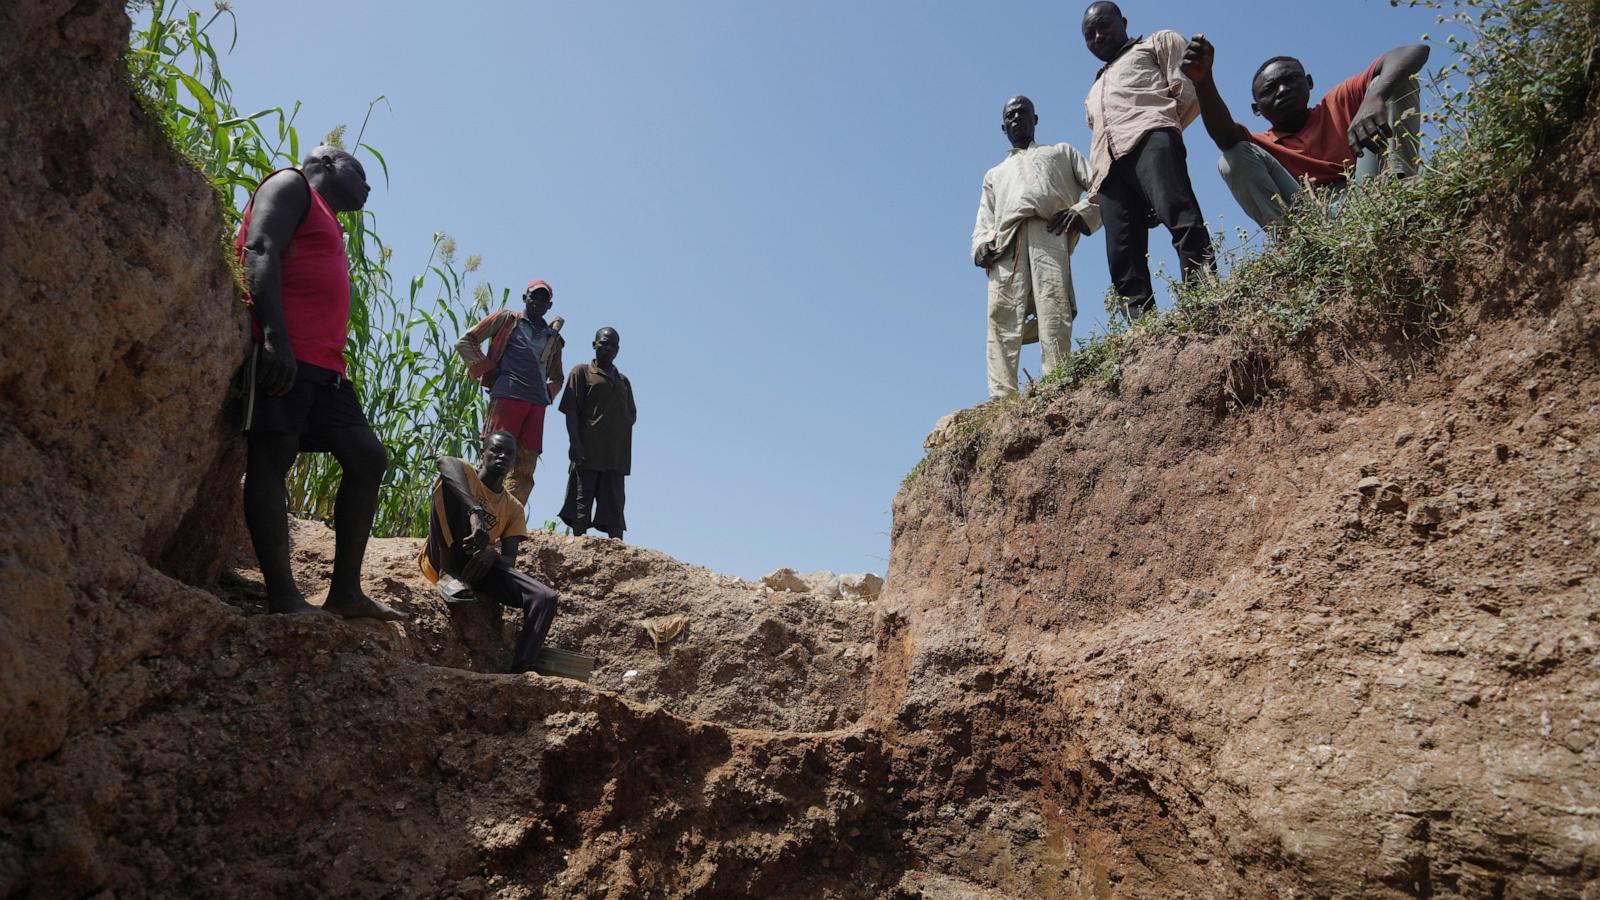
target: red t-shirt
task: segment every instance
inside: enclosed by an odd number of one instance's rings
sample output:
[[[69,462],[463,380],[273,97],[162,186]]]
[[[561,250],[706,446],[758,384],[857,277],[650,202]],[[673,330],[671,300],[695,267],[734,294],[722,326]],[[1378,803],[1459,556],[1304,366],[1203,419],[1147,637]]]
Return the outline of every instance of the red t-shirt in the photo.
[[[347,339],[352,289],[342,227],[326,201],[307,183],[311,205],[282,256],[282,308],[290,343],[295,360],[344,374],[346,370],[343,352]],[[244,212],[235,248],[242,264],[243,249],[252,215],[254,195]],[[260,323],[252,322],[255,339],[261,341]]]
[[[1340,83],[1327,93],[1319,104],[1310,110],[1305,126],[1294,134],[1281,134],[1275,129],[1262,133],[1250,132],[1250,139],[1273,155],[1295,179],[1308,177],[1314,185],[1341,184],[1346,178],[1346,171],[1355,158],[1349,145],[1348,131],[1372,81],[1381,56],[1363,72]]]

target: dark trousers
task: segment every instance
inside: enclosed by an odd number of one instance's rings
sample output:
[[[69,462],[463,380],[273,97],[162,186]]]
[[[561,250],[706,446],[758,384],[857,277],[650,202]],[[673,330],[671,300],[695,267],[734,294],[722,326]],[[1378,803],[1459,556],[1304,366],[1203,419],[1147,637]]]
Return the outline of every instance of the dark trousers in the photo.
[[[1207,269],[1216,269],[1212,246],[1187,169],[1186,150],[1180,131],[1165,129],[1148,133],[1133,150],[1113,162],[1101,186],[1098,200],[1106,241],[1108,262],[1113,286],[1127,304],[1130,317],[1137,317],[1156,308],[1148,258],[1148,231],[1150,214],[1170,231],[1185,282]]]
[[[626,530],[625,514],[625,476],[619,472],[574,468],[570,471],[565,502],[558,516],[578,535],[592,527],[616,537]]]
[[[513,657],[512,670],[516,672],[530,671],[545,640],[557,609],[558,594],[548,586],[513,568],[510,560],[503,559],[485,575],[468,583],[475,595],[522,612],[522,622]],[[470,510],[450,491],[441,485],[434,492],[434,515],[430,517],[430,533],[425,549],[430,563],[436,571],[448,573],[466,581],[461,574],[471,557],[460,545],[461,540],[471,533]],[[439,520],[441,507],[452,541],[447,544]]]

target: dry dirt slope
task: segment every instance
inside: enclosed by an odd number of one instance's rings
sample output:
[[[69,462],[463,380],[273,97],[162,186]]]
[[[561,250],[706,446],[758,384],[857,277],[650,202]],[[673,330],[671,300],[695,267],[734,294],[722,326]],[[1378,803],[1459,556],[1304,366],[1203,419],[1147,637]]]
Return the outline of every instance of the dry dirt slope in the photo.
[[[1116,398],[1084,391],[999,413],[981,432],[942,447],[898,501],[879,689],[902,731],[896,754],[920,747],[939,763],[931,779],[1005,786],[1056,815],[1060,834],[1100,859],[1106,881],[1129,894],[1595,896],[1600,868],[1600,552],[1600,244],[1596,234],[1600,144],[1592,122],[1500,220],[1485,224],[1478,246],[1497,252],[1460,260],[1450,289],[1464,316],[1437,351],[1375,335],[1368,345],[1323,344],[1267,362],[1270,395],[1242,412],[1228,404],[1226,347],[1207,343],[1146,345]],[[985,858],[963,845],[936,866],[980,876]]]
[[[715,612],[683,648],[716,645],[709,671],[743,662],[753,690],[790,689],[788,702],[739,704],[703,665],[646,686],[663,705],[727,721],[835,731],[749,730],[693,720],[589,686],[479,673],[497,656],[492,634],[444,616],[402,572],[407,548],[377,547],[371,588],[415,607],[412,631],[250,615],[248,572],[221,599],[158,570],[201,583],[225,561],[217,541],[186,542],[183,522],[223,535],[236,441],[193,410],[217,410],[244,330],[220,260],[195,253],[221,226],[208,191],[142,123],[116,72],[127,23],[119,4],[28,0],[0,7],[0,99],[15,114],[0,133],[0,329],[0,485],[0,896],[151,896],[1582,896],[1596,876],[1595,500],[1597,291],[1594,193],[1600,160],[1591,132],[1529,201],[1494,238],[1516,261],[1465,260],[1458,281],[1465,318],[1445,353],[1408,357],[1381,343],[1278,359],[1265,405],[1231,412],[1222,403],[1223,346],[1147,347],[1118,397],[1069,394],[1035,416],[1001,415],[968,453],[942,453],[897,501],[894,558],[871,672],[856,699],[827,708],[861,672],[843,655],[862,625],[855,614],[804,605],[766,609],[704,571],[596,545],[540,544],[540,566],[578,602],[703,602]],[[619,657],[650,651],[620,613],[586,619],[575,601],[571,636]],[[782,679],[783,649],[758,646],[770,619],[810,658]],[[41,366],[66,346],[89,346],[70,366]],[[213,489],[166,476],[198,471]]]

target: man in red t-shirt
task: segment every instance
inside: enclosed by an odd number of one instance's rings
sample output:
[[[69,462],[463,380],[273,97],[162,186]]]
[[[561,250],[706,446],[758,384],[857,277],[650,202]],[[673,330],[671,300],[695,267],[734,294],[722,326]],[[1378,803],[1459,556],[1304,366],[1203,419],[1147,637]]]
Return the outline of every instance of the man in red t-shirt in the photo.
[[[1272,57],[1259,68],[1252,82],[1252,109],[1272,126],[1266,132],[1253,132],[1235,121],[1219,93],[1212,76],[1215,47],[1202,35],[1195,35],[1185,53],[1182,71],[1193,81],[1206,129],[1224,155],[1218,169],[1246,214],[1263,227],[1278,221],[1306,183],[1313,187],[1343,188],[1353,165],[1356,178],[1370,177],[1386,167],[1397,175],[1413,175],[1417,169],[1420,102],[1416,76],[1428,60],[1429,48],[1419,43],[1391,49],[1360,73],[1336,85],[1315,107],[1308,107],[1314,81],[1297,58],[1285,56]]]

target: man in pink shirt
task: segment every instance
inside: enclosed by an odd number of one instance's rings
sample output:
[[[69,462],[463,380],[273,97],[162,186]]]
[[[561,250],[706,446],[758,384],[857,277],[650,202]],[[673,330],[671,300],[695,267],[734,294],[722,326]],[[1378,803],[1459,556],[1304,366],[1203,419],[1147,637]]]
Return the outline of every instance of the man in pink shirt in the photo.
[[[1218,170],[1249,217],[1264,227],[1278,221],[1308,183],[1311,187],[1340,189],[1347,183],[1352,166],[1357,179],[1372,176],[1385,168],[1398,175],[1415,174],[1419,155],[1420,102],[1416,76],[1428,60],[1429,48],[1421,43],[1392,49],[1357,74],[1336,85],[1314,108],[1308,105],[1314,81],[1297,58],[1280,56],[1268,59],[1252,79],[1252,109],[1272,126],[1265,132],[1254,132],[1234,121],[1212,78],[1215,47],[1202,35],[1195,35],[1185,52],[1182,69],[1194,84],[1205,128],[1223,154]]]
[[[251,307],[255,344],[247,364],[244,427],[248,452],[243,492],[245,520],[261,567],[271,613],[294,614],[327,612],[350,618],[404,619],[404,614],[365,595],[359,578],[387,462],[386,451],[368,422],[346,368],[344,356],[351,303],[351,285],[343,231],[336,214],[362,209],[370,192],[362,164],[342,148],[319,146],[308,155],[301,168],[277,170],[260,183],[245,210],[236,244]],[[335,555],[328,594],[320,607],[308,603],[296,584],[290,564],[286,477],[300,452],[331,452],[343,469],[334,507]]]

